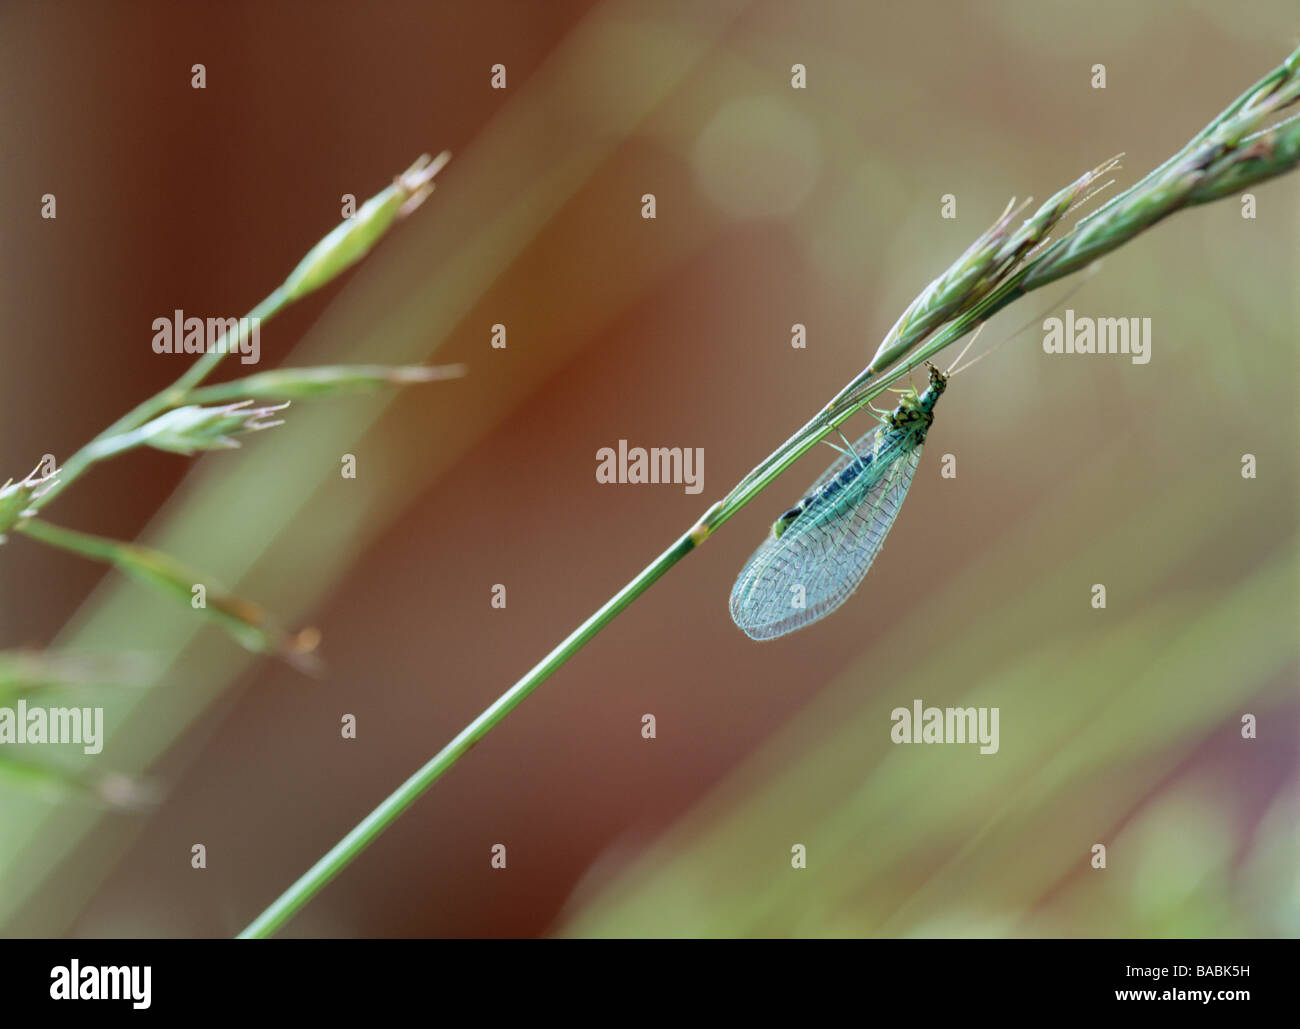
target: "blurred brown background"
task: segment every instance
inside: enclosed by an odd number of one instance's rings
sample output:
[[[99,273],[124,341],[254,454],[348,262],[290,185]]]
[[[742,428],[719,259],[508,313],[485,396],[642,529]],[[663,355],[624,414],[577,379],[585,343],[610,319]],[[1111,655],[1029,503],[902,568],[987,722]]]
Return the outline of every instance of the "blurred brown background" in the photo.
[[[519,3],[10,4],[0,16],[5,362],[0,478],[24,475],[47,451],[61,458],[182,371],[183,359],[152,354],[150,321],[171,311],[236,317],[265,295],[338,219],[341,194],[373,195],[422,151],[454,153],[433,197],[358,269],[263,328],[263,364],[466,361],[467,379],[290,408],[288,425],[199,460],[136,452],[98,468],[49,509],[54,523],[164,547],[293,622],[320,626],[328,674],[318,683],[260,657],[117,575],[19,538],[0,548],[0,646],[153,653],[160,669],[149,689],[103,694],[112,736],[99,762],[167,785],[157,809],[132,815],[0,784],[0,926],[12,935],[228,935],[236,932],[394,787],[671,541],[862,366],[906,303],[1017,196],[1044,197],[1118,150],[1126,186],[1171,152],[1295,45],[1293,5],[1153,4]],[[730,583],[770,523],[830,459],[811,456],[641,599],[456,767],[286,928],[287,935],[1288,934],[1296,927],[1295,843],[1296,179],[1258,186],[1260,218],[1244,222],[1235,199],[1180,215],[1116,253],[1068,304],[1081,314],[1152,317],[1154,360],[1044,357],[1037,328],[952,383],[906,511],[861,593],[827,622],[773,644],[752,644],[726,616]],[[1003,707],[999,757],[888,747],[888,713],[899,697],[941,704],[980,694]],[[705,490],[595,483],[595,452],[618,443],[705,448]],[[1044,316],[1063,286],[1018,303],[984,334],[986,344]],[[1088,879],[1088,847],[1118,840],[1111,871]],[[790,843],[810,845],[808,877],[791,886]],[[1247,709],[1266,727],[1248,748],[1234,728]],[[1245,485],[1236,469],[1243,451],[1258,454],[1261,478]],[[1106,613],[1086,606],[1093,581],[1111,589]],[[938,478],[942,453],[958,453],[958,479]],[[341,713],[357,715],[359,739],[339,740]],[[488,867],[493,843],[509,847],[508,872]],[[343,452],[359,456],[356,481],[337,476]],[[808,325],[808,350],[789,347],[792,323]],[[808,90],[789,88],[794,62],[808,65]],[[941,194],[957,195],[959,218],[939,218]],[[45,192],[58,196],[57,221],[38,218]],[[642,713],[657,716],[659,739],[640,739]],[[188,864],[194,842],[208,847],[206,872]],[[657,194],[657,220],[639,217],[644,192]],[[495,63],[507,65],[508,89],[488,88]],[[1107,90],[1088,87],[1097,62],[1108,65]],[[190,89],[193,63],[207,65],[207,89]],[[488,345],[496,322],[508,326],[507,350]]]

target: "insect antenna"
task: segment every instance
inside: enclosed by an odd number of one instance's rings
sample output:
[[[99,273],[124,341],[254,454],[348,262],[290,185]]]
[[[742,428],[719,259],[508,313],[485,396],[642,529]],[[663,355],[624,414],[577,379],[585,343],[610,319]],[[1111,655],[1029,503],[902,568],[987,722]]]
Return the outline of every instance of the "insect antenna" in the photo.
[[[1040,321],[1046,313],[1069,301],[1088,281],[1101,266],[1098,260],[1088,267],[1080,278],[1065,295],[1044,309],[1035,317],[1030,319],[995,345],[960,367],[950,367],[946,374],[951,376],[963,372],[1018,337],[1025,331]],[[981,323],[975,334],[963,349],[953,364],[961,359],[987,323]]]
[[[982,321],[975,330],[970,339],[947,369],[944,374],[948,376],[952,375],[954,367],[958,364],[978,338],[987,323]]]

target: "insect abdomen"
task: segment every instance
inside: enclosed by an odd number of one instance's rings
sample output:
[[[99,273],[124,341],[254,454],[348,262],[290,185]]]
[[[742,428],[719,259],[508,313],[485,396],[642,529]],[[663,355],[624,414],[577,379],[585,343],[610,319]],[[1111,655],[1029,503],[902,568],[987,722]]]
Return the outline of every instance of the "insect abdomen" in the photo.
[[[789,527],[790,527],[803,511],[803,503],[786,512],[772,524],[772,538],[779,539]]]

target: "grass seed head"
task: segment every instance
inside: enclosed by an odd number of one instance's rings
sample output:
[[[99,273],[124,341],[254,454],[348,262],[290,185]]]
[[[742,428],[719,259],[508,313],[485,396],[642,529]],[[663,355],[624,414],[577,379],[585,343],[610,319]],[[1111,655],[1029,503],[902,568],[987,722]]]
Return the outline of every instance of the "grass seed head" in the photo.
[[[34,516],[36,512],[31,506],[32,502],[44,494],[54,483],[57,478],[57,471],[41,475],[43,466],[39,466],[17,483],[9,479],[0,490],[0,544],[6,540],[5,534],[26,519]]]
[[[234,436],[266,429],[281,424],[282,420],[267,420],[270,416],[288,406],[288,401],[279,405],[258,408],[250,407],[252,399],[219,407],[189,405],[166,412],[140,428],[141,441],[157,449],[189,456],[198,451],[235,448],[240,445]]]
[[[436,158],[424,154],[387,188],[365,202],[354,215],[341,223],[308,252],[280,287],[286,301],[296,300],[321,287],[363,258],[396,221],[410,213],[434,190],[433,177],[449,162],[450,154],[445,151]]]

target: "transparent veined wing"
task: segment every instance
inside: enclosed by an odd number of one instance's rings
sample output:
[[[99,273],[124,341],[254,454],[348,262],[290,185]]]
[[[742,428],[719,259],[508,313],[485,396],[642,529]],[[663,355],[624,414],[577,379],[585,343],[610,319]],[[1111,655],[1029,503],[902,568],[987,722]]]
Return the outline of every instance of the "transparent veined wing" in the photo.
[[[733,620],[751,639],[762,640],[778,637],[820,619],[841,605],[858,587],[881,548],[907,494],[922,453],[922,441],[915,433],[880,437],[873,458],[862,474],[834,500],[811,508],[793,522],[778,539],[769,537],[750,559],[733,588],[730,606]],[[810,496],[850,463],[853,457],[843,457],[809,490]],[[859,454],[869,446],[873,433],[860,442]]]

